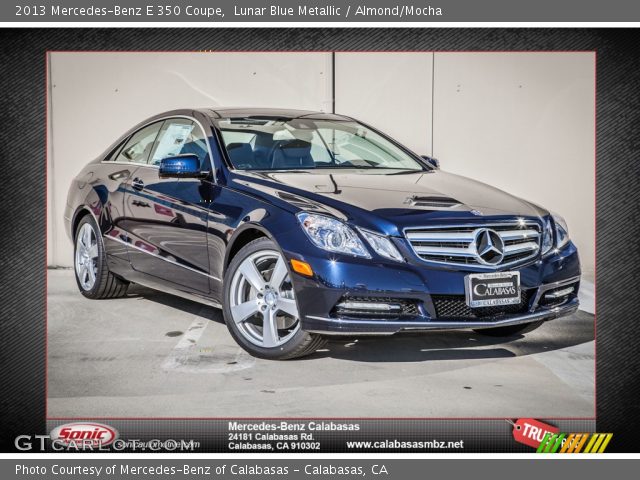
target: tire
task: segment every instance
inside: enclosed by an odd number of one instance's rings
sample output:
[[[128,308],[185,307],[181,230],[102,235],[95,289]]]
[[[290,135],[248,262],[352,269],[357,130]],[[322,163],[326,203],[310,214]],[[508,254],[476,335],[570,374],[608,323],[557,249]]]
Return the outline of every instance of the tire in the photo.
[[[246,245],[234,256],[225,273],[223,311],[225,321],[231,335],[242,348],[253,356],[266,359],[281,360],[303,357],[311,354],[326,344],[326,338],[303,331],[287,263],[276,244],[268,238],[259,238]],[[270,326],[265,332],[265,325]]]
[[[480,329],[473,330],[477,333],[486,336],[497,337],[510,337],[531,332],[541,326],[545,321],[537,321],[535,322],[508,326]]]
[[[87,214],[80,221],[76,229],[74,240],[74,269],[76,282],[81,293],[86,297],[92,299],[101,299],[125,297],[129,283],[117,277],[109,271],[103,241],[97,225],[92,216]]]

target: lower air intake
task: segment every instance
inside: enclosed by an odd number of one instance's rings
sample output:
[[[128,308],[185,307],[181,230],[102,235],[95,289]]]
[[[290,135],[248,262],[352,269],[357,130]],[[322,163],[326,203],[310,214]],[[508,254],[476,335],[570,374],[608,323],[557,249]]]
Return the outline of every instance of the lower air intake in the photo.
[[[523,313],[527,311],[529,306],[530,290],[522,290],[519,304],[472,308],[468,306],[464,295],[433,295],[431,296],[436,312],[437,320],[455,320],[466,319],[471,321],[476,320],[484,320],[509,315]]]

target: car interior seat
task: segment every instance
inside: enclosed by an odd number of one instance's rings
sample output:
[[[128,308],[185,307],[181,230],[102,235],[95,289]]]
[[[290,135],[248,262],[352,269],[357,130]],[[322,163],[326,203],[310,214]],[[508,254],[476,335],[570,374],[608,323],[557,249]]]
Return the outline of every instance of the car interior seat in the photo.
[[[254,161],[254,154],[252,146],[248,143],[231,143],[226,146],[226,148],[230,159],[233,165],[237,167],[250,168],[255,168]]]
[[[272,158],[271,167],[273,169],[304,167],[314,167],[315,163],[311,154],[311,143],[300,139],[296,139],[282,142],[275,147]]]

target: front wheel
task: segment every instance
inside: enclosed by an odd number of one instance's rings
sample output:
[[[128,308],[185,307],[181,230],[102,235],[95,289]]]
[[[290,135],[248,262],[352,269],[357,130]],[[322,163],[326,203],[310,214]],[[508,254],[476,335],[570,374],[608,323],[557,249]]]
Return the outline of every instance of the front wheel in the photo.
[[[272,240],[265,238],[260,238],[244,246],[231,261],[224,278],[224,301],[223,311],[226,324],[232,336],[241,347],[252,355],[261,358],[283,360],[309,355],[325,344],[326,340],[321,336],[303,331],[294,291],[286,261]]]
[[[541,321],[537,321],[535,322],[508,326],[479,329],[474,330],[476,333],[493,337],[509,337],[530,332],[541,326],[545,322]]]

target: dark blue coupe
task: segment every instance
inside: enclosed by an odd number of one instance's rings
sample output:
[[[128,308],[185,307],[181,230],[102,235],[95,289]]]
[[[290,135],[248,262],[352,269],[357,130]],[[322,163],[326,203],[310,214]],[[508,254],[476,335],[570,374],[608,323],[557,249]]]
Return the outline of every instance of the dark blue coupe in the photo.
[[[65,213],[66,228],[75,245],[74,262],[78,288],[85,297],[99,299],[125,296],[130,281],[221,308],[229,331],[240,346],[255,356],[272,359],[286,359],[308,355],[322,346],[330,335],[390,335],[398,332],[464,328],[495,336],[512,336],[532,330],[547,321],[576,311],[581,266],[564,219],[538,206],[477,181],[440,171],[437,160],[419,156],[371,127],[348,117],[320,112],[271,109],[183,109],[160,114],[132,128],[75,177],[69,191]]]

